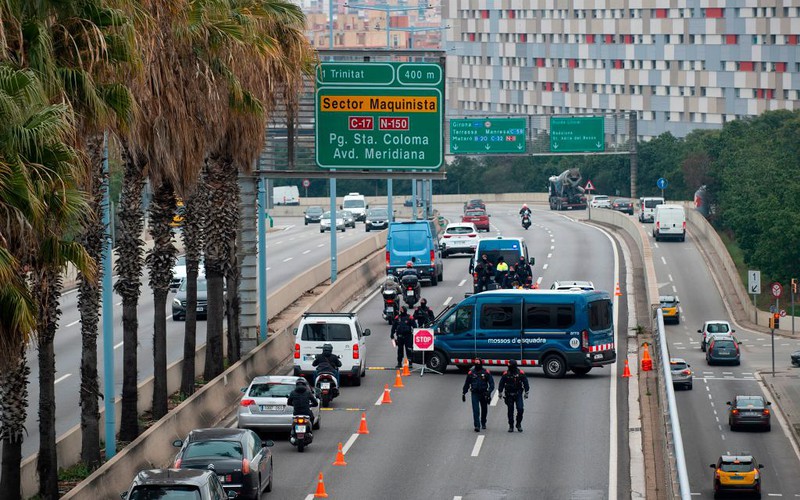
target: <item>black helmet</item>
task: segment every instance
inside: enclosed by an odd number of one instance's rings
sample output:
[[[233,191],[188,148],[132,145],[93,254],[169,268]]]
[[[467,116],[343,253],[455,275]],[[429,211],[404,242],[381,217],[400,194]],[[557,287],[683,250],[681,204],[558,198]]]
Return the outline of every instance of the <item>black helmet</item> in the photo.
[[[423,297],[420,301],[420,305],[424,306],[425,305],[427,304],[427,300],[424,298]]]
[[[400,314],[406,314],[407,312],[407,308],[404,304],[403,306],[400,306],[399,310]]]
[[[483,367],[483,362],[481,358],[476,358],[474,361],[474,366],[479,369]]]
[[[303,377],[299,377],[296,382],[296,386],[308,386],[308,384],[307,380]]]
[[[508,365],[511,370],[516,371],[517,367],[518,369],[518,364],[516,360],[515,359],[511,359],[513,360],[510,360]]]
[[[322,348],[323,354],[330,354],[333,352],[333,348],[332,344],[328,343],[325,343]]]

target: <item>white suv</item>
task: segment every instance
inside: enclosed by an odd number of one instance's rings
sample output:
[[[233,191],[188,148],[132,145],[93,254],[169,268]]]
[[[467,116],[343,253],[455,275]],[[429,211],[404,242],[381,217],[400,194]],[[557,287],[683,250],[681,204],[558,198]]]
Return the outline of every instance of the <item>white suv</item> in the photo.
[[[701,351],[705,352],[712,338],[716,336],[731,336],[735,332],[728,321],[720,320],[711,320],[704,322],[702,329],[697,330],[697,332],[702,334],[701,345]]]
[[[474,254],[478,244],[479,239],[477,227],[472,223],[466,223],[458,222],[448,224],[439,241],[443,258],[447,258],[449,255],[457,253],[467,253]]]
[[[608,195],[595,195],[590,202],[590,206],[593,208],[611,208],[611,201]]]
[[[365,337],[370,335],[370,330],[361,328],[355,313],[304,313],[298,327],[294,332],[295,336],[294,355],[294,375],[307,377],[313,379],[315,368],[312,364],[317,354],[322,354],[323,344],[331,344],[333,348],[333,353],[339,356],[343,366],[339,369],[341,379],[348,378],[356,386],[361,385],[361,379],[366,373],[366,352]]]

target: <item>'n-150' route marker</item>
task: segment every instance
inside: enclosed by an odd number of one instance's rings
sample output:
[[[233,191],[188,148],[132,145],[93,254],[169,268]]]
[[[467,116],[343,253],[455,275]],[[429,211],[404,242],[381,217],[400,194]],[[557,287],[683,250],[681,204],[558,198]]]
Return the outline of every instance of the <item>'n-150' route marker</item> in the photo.
[[[444,82],[441,65],[427,63],[362,62],[358,63],[321,63],[316,69],[316,163],[320,168],[343,169],[405,169],[432,170],[440,168],[443,162],[442,113]]]

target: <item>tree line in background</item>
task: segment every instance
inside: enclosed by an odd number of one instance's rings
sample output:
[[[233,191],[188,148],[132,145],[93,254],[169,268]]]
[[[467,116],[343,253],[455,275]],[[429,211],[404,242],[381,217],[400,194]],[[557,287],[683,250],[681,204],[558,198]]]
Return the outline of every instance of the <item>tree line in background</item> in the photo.
[[[692,200],[699,186],[707,185],[708,201],[713,207],[711,220],[716,227],[732,236],[743,251],[745,261],[750,267],[762,270],[766,279],[788,283],[790,278],[800,275],[800,111],[770,111],[757,117],[729,122],[721,130],[695,130],[682,139],[666,133],[638,145],[638,196],[661,196],[655,182],[662,177],[670,182],[665,194],[667,200]],[[447,166],[447,180],[434,182],[434,194],[460,194],[522,192],[547,192],[548,178],[572,167],[580,168],[584,183],[590,178],[598,193],[613,196],[630,196],[630,158],[626,155],[521,157],[460,156]],[[337,183],[339,194],[355,191],[368,195],[386,195],[386,182],[382,180],[342,180]],[[315,179],[308,191],[309,196],[328,196],[328,182]],[[411,195],[410,181],[393,181],[394,195]],[[299,181],[286,180],[281,183],[299,185]]]

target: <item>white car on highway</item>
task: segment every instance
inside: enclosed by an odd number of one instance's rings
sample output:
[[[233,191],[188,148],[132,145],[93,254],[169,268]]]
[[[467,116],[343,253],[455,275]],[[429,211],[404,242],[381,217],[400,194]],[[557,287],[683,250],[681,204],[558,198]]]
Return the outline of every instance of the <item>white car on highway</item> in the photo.
[[[478,235],[478,231],[475,225],[472,223],[457,222],[448,224],[439,240],[439,244],[441,249],[442,257],[446,258],[450,255],[457,253],[465,253],[474,254],[480,239]]]
[[[331,230],[331,211],[327,211],[323,213],[320,219],[320,233]],[[344,232],[346,228],[345,221],[341,213],[337,212],[335,215],[336,219],[335,220],[336,228],[334,229]]]
[[[355,313],[304,313],[295,333],[294,358],[294,375],[306,377],[313,381],[315,373],[315,368],[313,364],[317,354],[321,354],[324,344],[331,344],[333,348],[333,353],[338,356],[342,364],[339,370],[341,383],[348,379],[352,384],[357,386],[361,385],[361,379],[366,373],[366,346],[365,337],[370,335],[370,329],[362,329]]]
[[[608,195],[595,195],[590,202],[590,208],[611,208],[611,201]]]

